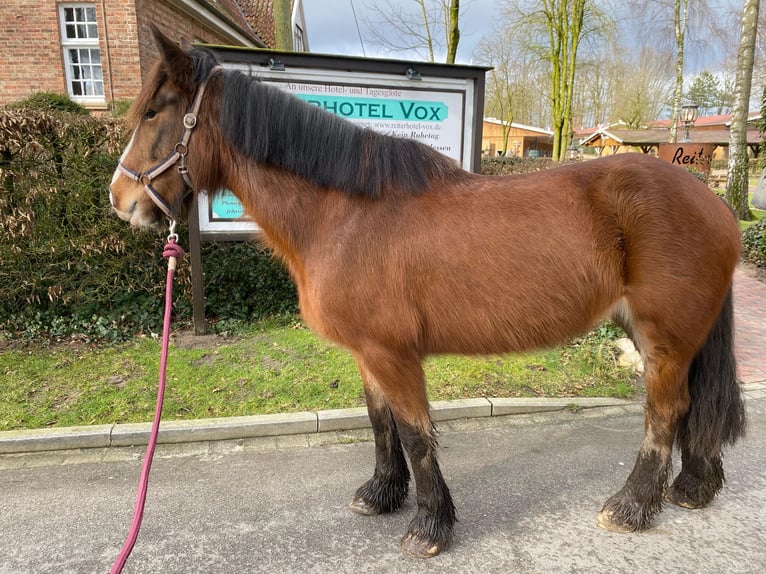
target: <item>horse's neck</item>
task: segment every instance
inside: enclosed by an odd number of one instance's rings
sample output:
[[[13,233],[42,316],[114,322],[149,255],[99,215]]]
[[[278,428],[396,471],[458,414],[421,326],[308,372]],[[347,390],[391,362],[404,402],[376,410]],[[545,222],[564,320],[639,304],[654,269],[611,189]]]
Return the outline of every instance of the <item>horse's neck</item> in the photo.
[[[344,202],[341,197],[331,198],[332,192],[319,189],[300,177],[275,167],[251,166],[246,169],[238,169],[228,184],[243,205],[247,214],[254,219],[264,232],[266,241],[287,263],[294,275],[299,274],[311,250],[317,243],[317,234],[321,234],[330,224],[340,224]]]

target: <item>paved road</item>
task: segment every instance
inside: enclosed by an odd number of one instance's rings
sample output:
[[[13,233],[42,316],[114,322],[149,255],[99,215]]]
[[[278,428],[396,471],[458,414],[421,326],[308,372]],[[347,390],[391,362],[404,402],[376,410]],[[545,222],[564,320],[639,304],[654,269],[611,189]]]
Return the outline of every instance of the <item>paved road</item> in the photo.
[[[397,544],[415,508],[412,494],[404,511],[387,517],[361,517],[344,508],[353,491],[372,472],[373,444],[362,439],[345,443],[342,438],[303,436],[267,441],[221,443],[220,448],[195,454],[191,445],[155,461],[143,528],[125,573],[441,573],[615,573],[761,573],[766,571],[766,383],[748,385],[749,432],[747,438],[727,454],[725,461],[728,483],[711,507],[696,512],[668,506],[651,530],[642,534],[617,535],[597,528],[594,519],[604,499],[622,485],[631,467],[642,432],[642,419],[638,407],[567,413],[478,419],[442,424],[441,462],[460,513],[455,542],[451,550],[429,561],[414,561],[400,554]],[[0,458],[0,573],[107,573],[124,539],[130,521],[140,465],[139,450],[110,449],[112,461],[84,462],[90,455],[24,456],[26,466],[18,469],[22,457]],[[369,436],[358,431],[340,437]]]

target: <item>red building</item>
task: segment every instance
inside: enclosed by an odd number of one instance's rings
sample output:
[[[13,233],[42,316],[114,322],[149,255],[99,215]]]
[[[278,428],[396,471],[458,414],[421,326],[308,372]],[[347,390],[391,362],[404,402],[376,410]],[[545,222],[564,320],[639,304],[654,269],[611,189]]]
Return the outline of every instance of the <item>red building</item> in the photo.
[[[249,47],[273,47],[274,29],[271,0],[101,0],[83,1],[45,0],[3,0],[0,4],[0,51],[6,61],[0,68],[0,105],[20,100],[36,92],[54,92],[68,95],[74,100],[93,110],[109,110],[114,102],[135,97],[146,74],[157,56],[149,24],[154,23],[171,37],[197,42]],[[295,50],[308,50],[301,0],[294,0],[292,21]]]

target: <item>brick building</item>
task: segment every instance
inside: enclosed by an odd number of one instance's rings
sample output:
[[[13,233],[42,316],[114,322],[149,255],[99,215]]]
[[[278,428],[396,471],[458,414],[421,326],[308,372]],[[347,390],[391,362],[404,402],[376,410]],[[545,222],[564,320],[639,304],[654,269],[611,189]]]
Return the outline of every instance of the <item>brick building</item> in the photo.
[[[157,57],[149,23],[154,23],[171,37],[198,42],[249,47],[273,47],[274,29],[271,0],[102,0],[80,1],[54,0],[3,0],[0,4],[0,49],[4,62],[0,69],[0,105],[22,99],[36,92],[52,92],[64,94],[91,109],[109,109],[114,102],[135,97],[146,74]],[[293,0],[294,49],[306,50],[305,22],[301,0]]]

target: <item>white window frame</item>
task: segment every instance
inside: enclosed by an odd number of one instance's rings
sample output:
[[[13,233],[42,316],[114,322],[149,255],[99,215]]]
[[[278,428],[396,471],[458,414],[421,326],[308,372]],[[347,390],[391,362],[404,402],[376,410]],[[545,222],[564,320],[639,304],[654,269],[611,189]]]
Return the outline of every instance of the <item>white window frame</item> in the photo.
[[[87,8],[96,10],[96,4],[92,2],[59,3],[59,12],[60,34],[65,72],[67,93],[73,101],[86,105],[105,105],[105,93],[103,61],[99,43],[99,29],[98,20],[88,23],[96,26],[96,38],[68,38],[66,27],[68,23],[65,18],[65,9]],[[102,77],[92,79],[101,85],[101,94],[73,94],[73,82],[81,80],[73,78],[73,70],[75,65],[72,61],[70,51],[74,49],[97,51],[99,55],[99,67]]]

